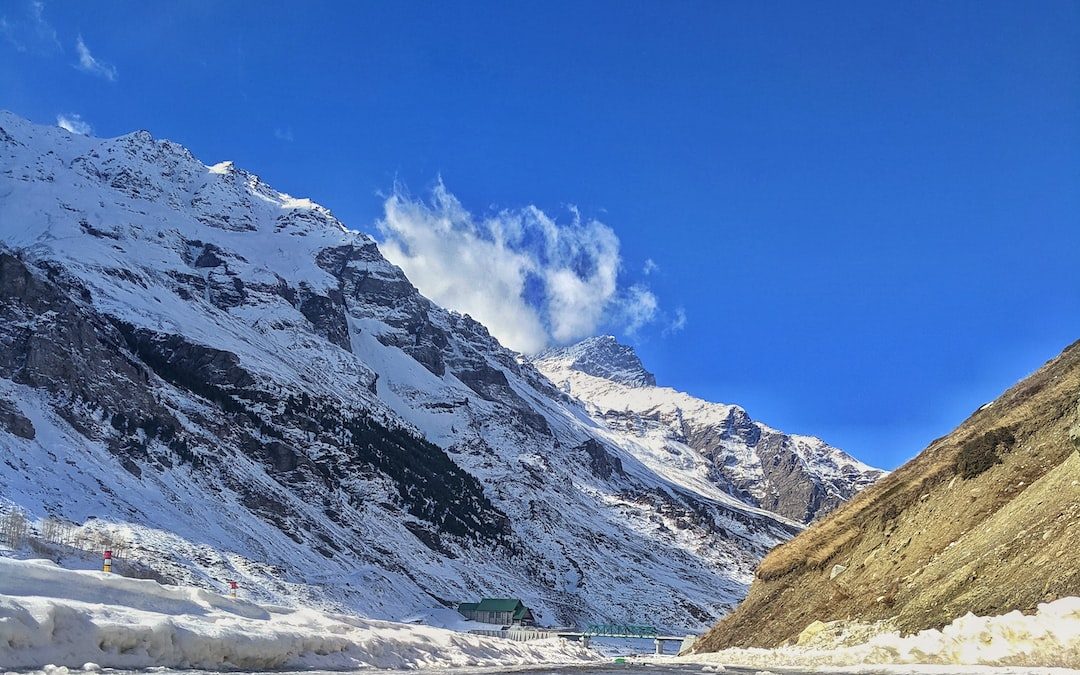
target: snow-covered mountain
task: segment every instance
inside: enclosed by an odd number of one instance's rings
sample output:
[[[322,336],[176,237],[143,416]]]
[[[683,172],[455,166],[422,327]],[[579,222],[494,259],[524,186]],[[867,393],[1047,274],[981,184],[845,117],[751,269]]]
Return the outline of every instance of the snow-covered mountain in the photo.
[[[881,477],[885,472],[868,466],[815,437],[786,434],[751,419],[745,410],[735,405],[708,402],[670,388],[656,386],[655,376],[648,372],[632,348],[618,343],[613,336],[592,337],[572,346],[549,350],[532,359],[537,368],[565,391],[586,403],[591,417],[608,428],[607,440],[634,454],[657,473],[694,490],[711,484],[752,504],[806,523],[829,511]]]
[[[348,230],[322,206],[284,194],[228,162],[207,167],[181,146],[138,132],[112,139],[86,138],[0,112],[0,508],[21,507],[35,518],[58,517],[130,538],[129,555],[174,580],[210,587],[232,577],[256,601],[299,601],[387,618],[413,618],[482,595],[520,596],[547,622],[574,623],[599,618],[628,619],[687,629],[710,624],[744,595],[758,559],[800,529],[797,523],[747,504],[712,482],[687,480],[648,459],[650,446],[625,443],[473,319],[444,310],[423,297],[365,234]]]

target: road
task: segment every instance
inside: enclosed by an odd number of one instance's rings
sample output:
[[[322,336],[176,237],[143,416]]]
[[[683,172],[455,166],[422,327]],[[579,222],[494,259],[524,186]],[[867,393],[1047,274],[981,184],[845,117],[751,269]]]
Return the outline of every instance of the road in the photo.
[[[712,675],[706,666],[695,664],[632,663],[622,664],[611,663],[602,665],[549,667],[431,669],[420,671],[432,675],[615,675],[626,673],[637,675]],[[961,666],[859,666],[857,670],[858,675],[1028,675],[1032,673],[1052,673],[1058,675],[1080,672],[1067,669],[1031,669],[1019,667],[1004,667],[998,668],[979,666],[968,668]],[[756,667],[726,666],[723,675],[757,675],[762,672],[777,675],[853,675],[854,670],[831,670],[825,666],[809,669],[782,667]],[[272,675],[400,675],[404,671],[366,670],[350,672],[302,671],[276,672]],[[112,670],[109,675],[214,675],[214,671],[187,671],[163,669],[150,671],[134,671]],[[227,675],[267,675],[267,673],[250,673],[231,671]]]

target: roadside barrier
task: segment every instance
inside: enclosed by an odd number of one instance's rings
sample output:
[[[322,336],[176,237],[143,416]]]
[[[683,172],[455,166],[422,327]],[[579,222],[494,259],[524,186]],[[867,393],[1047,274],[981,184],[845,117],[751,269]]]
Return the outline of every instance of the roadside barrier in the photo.
[[[476,629],[468,631],[469,633],[483,636],[501,638],[521,642],[525,642],[535,640],[546,639],[557,636],[557,633],[542,630],[524,629],[494,630]]]

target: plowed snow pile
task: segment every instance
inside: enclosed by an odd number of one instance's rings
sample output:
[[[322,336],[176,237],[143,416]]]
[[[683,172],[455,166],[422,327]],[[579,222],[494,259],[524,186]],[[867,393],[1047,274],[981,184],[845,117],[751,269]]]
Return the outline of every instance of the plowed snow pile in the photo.
[[[999,616],[983,617],[968,614],[955,620],[941,630],[925,630],[904,638],[897,632],[874,632],[874,625],[851,625],[841,621],[818,625],[816,634],[810,636],[810,627],[800,638],[800,645],[773,649],[753,648],[731,648],[716,652],[687,656],[684,660],[697,663],[757,666],[834,666],[888,664],[930,664],[1080,668],[1080,597],[1067,597],[1053,602],[1040,604],[1035,615],[1025,615],[1017,611]],[[852,635],[870,636],[853,645]]]
[[[571,664],[595,660],[599,657],[573,644],[556,639],[521,643],[481,637],[430,627],[376,621],[309,610],[257,605],[199,590],[99,573],[64,570],[45,560],[23,561],[0,558],[0,670],[38,668],[48,664],[75,667],[88,663],[117,668],[142,668],[161,666],[176,668],[227,669],[394,668],[493,666],[545,663]]]

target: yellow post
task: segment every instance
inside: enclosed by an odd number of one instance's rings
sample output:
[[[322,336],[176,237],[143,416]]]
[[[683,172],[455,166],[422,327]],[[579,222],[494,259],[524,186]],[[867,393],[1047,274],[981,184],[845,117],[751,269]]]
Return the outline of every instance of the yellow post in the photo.
[[[111,573],[112,561],[112,550],[105,550],[103,557],[103,572],[107,573]]]

